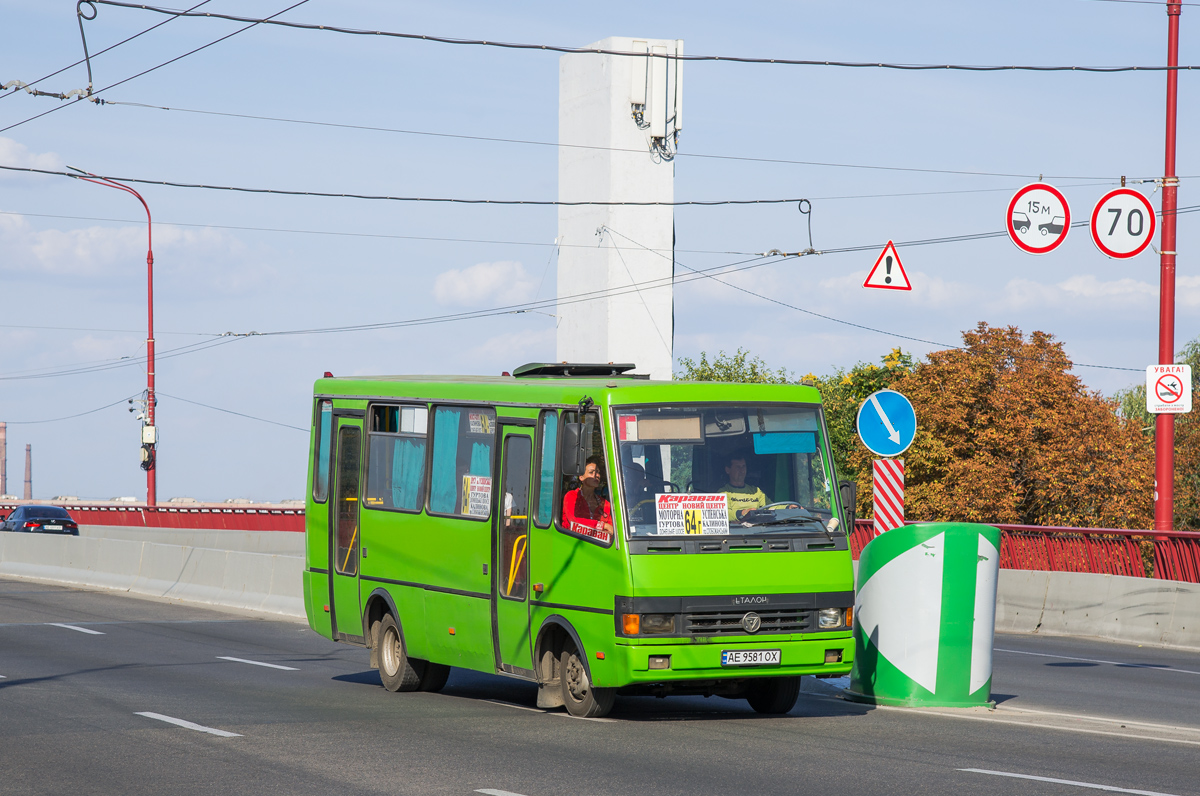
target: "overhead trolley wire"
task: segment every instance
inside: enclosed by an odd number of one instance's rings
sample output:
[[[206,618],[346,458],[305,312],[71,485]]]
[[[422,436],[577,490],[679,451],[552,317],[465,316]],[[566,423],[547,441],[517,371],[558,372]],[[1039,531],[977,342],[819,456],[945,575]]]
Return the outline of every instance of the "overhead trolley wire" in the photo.
[[[120,404],[125,403],[141,394],[141,393],[119,399],[113,402],[97,408],[71,415],[63,417],[49,419],[28,421],[5,421],[9,425],[15,425],[38,424],[58,422],[72,419],[96,413]]]
[[[104,92],[176,62],[182,59],[206,49],[254,27],[271,22],[276,17],[310,1],[300,0],[269,17],[254,21],[244,27],[173,58],[104,87],[91,93],[86,99],[91,100]],[[85,99],[81,97],[71,102],[59,105],[44,112],[9,125],[0,129],[0,133],[4,132],[65,108],[74,106]],[[172,12],[177,16],[196,12]],[[89,0],[94,3],[100,0]],[[97,100],[98,104],[104,100]]]
[[[800,66],[821,66],[855,68],[876,68],[911,71],[949,70],[978,72],[1017,71],[1051,72],[1062,71],[1107,73],[1111,72],[1189,70],[1200,67],[1186,66],[1126,66],[1020,65],[917,64],[732,56],[698,55],[646,52],[527,43],[505,42],[344,27],[325,24],[303,23],[208,12],[187,12],[116,0],[94,0],[96,4],[150,11],[175,16],[221,19],[231,21],[274,25],[289,28],[363,36],[376,36],[464,46],[479,46],[518,50],[534,50],[567,54],[592,54],[699,62],[705,61]]]
[[[677,264],[691,272],[713,280],[723,285],[774,304],[832,322],[892,337],[951,349],[962,350],[963,346],[919,338],[877,328],[830,316],[771,297],[726,281],[710,273],[704,273],[672,258],[673,263]],[[1008,235],[1005,231],[996,233],[984,233],[947,239],[907,242],[900,244],[904,246],[923,245],[935,242],[947,242],[998,237]],[[803,252],[791,256],[859,251],[866,249],[878,249],[878,245],[869,247],[851,247],[834,250]],[[1070,362],[1073,366],[1088,368],[1141,372],[1140,369]],[[625,235],[604,225],[604,229],[642,248],[664,257],[661,253],[642,245]],[[1078,222],[1070,226],[1080,226]]]
[[[364,131],[488,142],[560,148],[622,152],[641,155],[651,154],[645,149],[556,142],[386,127],[208,110],[166,106],[134,102],[109,100],[104,105],[122,106],[250,120]],[[676,152],[676,157],[776,164],[935,174],[1013,178],[1111,180],[1113,176],[1083,176],[961,170],[815,161],[705,153]]]
[[[32,89],[35,85],[65,72],[84,63],[86,59],[81,58],[73,64],[68,64],[57,71],[51,72],[45,76],[38,78],[31,83],[23,83],[11,86],[13,90],[8,94],[0,94],[0,100],[16,95],[19,90],[26,89]],[[146,29],[107,47],[91,55],[91,59],[101,55],[130,42],[139,36],[144,36],[151,31],[173,22],[180,17],[173,17],[151,26]],[[196,11],[198,7],[208,5],[213,0],[203,0],[195,5],[188,9],[188,11]],[[19,83],[18,79],[12,83]],[[5,86],[0,86],[1,91]]]
[[[255,194],[402,202],[510,206],[631,206],[635,207],[666,206],[678,207],[685,206],[711,207],[716,206],[767,205],[798,203],[803,200],[831,200],[903,197],[1005,191],[1009,188],[968,189],[964,190],[872,194],[820,197],[664,201],[610,201],[590,200],[576,201],[508,199],[475,199],[456,197],[436,197],[402,196],[235,186],[192,183],[131,177],[104,176],[100,178],[114,181],[166,187],[234,192]],[[78,179],[78,175],[68,172],[34,168],[0,165],[3,170],[67,177]],[[1091,187],[1086,185],[1065,187]]]
[[[348,198],[372,201],[382,201],[512,206],[705,206],[783,204],[800,202],[800,198],[772,199],[695,200],[666,202],[652,201],[580,201],[476,199],[441,197],[411,197],[334,192],[309,191],[201,184],[137,178],[105,176],[101,175],[97,178],[119,182],[192,189],[218,190],[244,193],[331,198]],[[22,167],[0,165],[0,169],[74,178],[78,179],[77,175],[68,172]]]
[[[235,411],[172,395],[156,390],[156,396],[160,396],[216,411],[274,425],[296,430],[307,433],[311,430],[310,429],[255,416]]]
[[[0,92],[0,100],[15,95],[20,89],[30,89],[48,79],[86,62],[86,59],[81,59],[31,82],[12,86],[13,91],[6,94]],[[91,55],[90,58],[95,58],[173,21],[179,17],[171,17],[135,34]],[[204,0],[186,10],[193,11],[213,0]],[[18,84],[21,81],[13,81]],[[0,86],[1,91],[4,86]]]

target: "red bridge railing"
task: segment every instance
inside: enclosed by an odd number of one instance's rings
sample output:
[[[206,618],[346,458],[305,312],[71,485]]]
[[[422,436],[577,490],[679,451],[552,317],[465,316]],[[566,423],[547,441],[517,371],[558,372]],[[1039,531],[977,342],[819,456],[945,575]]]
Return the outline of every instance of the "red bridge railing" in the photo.
[[[1200,583],[1200,532],[1053,527],[990,523],[1001,530],[1000,568],[1011,569],[1106,574]],[[850,541],[852,556],[857,559],[862,549],[875,536],[871,520],[857,520]]]
[[[267,507],[210,505],[193,506],[188,504],[148,507],[140,505],[100,504],[82,504],[54,502],[67,510],[79,525],[96,525],[178,529],[201,529],[304,532],[304,509]],[[0,504],[0,514],[6,515],[22,504]]]

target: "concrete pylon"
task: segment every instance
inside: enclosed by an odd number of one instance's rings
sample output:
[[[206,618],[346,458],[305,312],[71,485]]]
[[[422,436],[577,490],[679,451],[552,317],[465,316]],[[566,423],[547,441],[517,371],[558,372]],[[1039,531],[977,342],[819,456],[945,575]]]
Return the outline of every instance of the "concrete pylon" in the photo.
[[[26,443],[25,452],[25,474],[23,499],[28,500],[32,500],[32,476],[31,453],[31,445]]]
[[[557,360],[579,362],[631,362],[654,379],[671,379],[673,367],[673,317],[674,223],[672,206],[583,205],[558,207],[559,248],[557,278],[558,299]],[[673,202],[673,154],[682,122],[682,61],[648,55],[682,54],[682,41],[609,37],[588,48],[649,54],[645,57],[569,53],[560,59],[559,134],[559,155],[559,200],[565,202]],[[584,293],[601,296],[592,300],[574,301]]]

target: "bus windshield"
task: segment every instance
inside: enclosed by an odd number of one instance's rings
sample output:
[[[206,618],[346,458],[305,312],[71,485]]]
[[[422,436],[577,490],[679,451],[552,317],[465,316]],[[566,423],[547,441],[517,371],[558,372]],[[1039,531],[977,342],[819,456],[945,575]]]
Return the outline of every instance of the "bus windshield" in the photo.
[[[826,533],[827,524],[833,516],[832,476],[819,409],[810,405],[743,406],[733,405],[653,406],[614,409],[618,442],[626,526],[631,536],[668,536],[698,534]]]

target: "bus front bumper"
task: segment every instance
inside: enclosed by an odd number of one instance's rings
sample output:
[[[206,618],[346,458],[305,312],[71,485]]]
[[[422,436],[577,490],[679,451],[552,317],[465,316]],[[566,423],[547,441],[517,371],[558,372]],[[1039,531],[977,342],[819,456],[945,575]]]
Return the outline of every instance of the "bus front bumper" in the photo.
[[[617,639],[610,671],[620,685],[693,680],[806,675],[835,676],[849,674],[854,654],[854,641],[851,631],[812,634],[799,638],[793,636],[684,639]],[[748,658],[778,657],[778,663],[723,663],[724,660]],[[764,655],[745,656],[745,652],[768,653]]]

